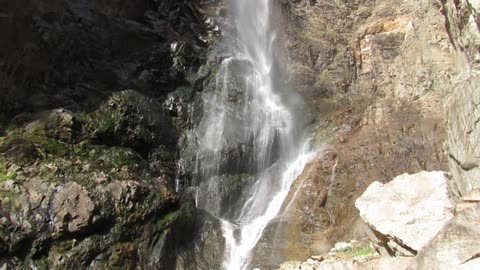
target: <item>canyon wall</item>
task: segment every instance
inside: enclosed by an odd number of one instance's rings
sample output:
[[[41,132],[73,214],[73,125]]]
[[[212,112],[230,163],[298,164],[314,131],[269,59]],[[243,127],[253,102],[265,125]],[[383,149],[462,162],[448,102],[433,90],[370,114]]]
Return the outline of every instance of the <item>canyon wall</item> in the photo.
[[[307,167],[291,192],[292,201],[271,231],[284,236],[284,241],[277,241],[277,248],[284,251],[276,257],[299,258],[328,251],[335,242],[366,238],[369,230],[359,217],[354,202],[374,180],[385,184],[399,174],[439,170],[450,171],[449,191],[454,200],[478,187],[477,173],[478,159],[478,80],[476,62],[478,57],[479,33],[476,1],[331,1],[284,1],[284,10],[289,19],[286,28],[285,43],[289,53],[291,81],[306,98],[315,119],[315,130],[318,143],[329,141],[322,155]],[[274,258],[271,263],[279,263]]]

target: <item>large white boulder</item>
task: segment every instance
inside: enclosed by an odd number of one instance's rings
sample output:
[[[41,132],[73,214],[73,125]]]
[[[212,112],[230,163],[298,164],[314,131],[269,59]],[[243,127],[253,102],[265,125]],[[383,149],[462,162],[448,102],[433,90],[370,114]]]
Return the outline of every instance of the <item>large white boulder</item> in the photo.
[[[387,250],[398,255],[414,255],[432,240],[438,233],[453,217],[453,206],[448,197],[447,186],[447,178],[444,172],[421,172],[413,175],[405,174],[398,176],[386,185],[376,181],[369,186],[362,196],[358,198],[355,204],[358,209],[363,220],[375,230],[387,238],[382,240],[382,243]]]

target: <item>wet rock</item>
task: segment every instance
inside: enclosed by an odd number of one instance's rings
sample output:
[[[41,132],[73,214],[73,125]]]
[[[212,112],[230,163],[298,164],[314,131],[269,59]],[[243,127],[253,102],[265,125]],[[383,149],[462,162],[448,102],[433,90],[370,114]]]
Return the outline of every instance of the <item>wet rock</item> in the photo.
[[[447,178],[443,172],[423,172],[412,175],[404,174],[385,184],[373,182],[355,204],[360,212],[360,216],[377,232],[385,238],[384,242],[376,243],[387,249],[390,254],[405,255],[409,256],[414,255],[428,244],[435,236],[453,217],[453,206],[448,197],[447,190]]]
[[[170,146],[176,141],[176,137],[167,119],[160,103],[139,93],[132,90],[126,90],[112,95],[98,110],[87,117],[86,122],[87,129],[94,141],[101,144],[112,145],[117,145],[130,147],[142,154],[148,153],[150,148],[162,144]]]
[[[190,113],[191,114],[195,115],[195,118],[201,118],[201,115],[198,115],[196,111],[191,112],[194,108],[194,99],[195,95],[193,89],[189,87],[180,87],[173,92],[168,95],[163,104],[165,110],[168,115],[172,120],[173,124],[177,130],[179,132],[187,128],[193,124]]]
[[[74,182],[71,182],[59,188],[52,201],[52,220],[56,231],[61,232],[65,231],[71,233],[82,231],[87,227],[92,224],[93,211],[95,210],[95,206],[92,200],[84,188]]]
[[[156,175],[165,177],[170,179],[174,179],[176,166],[174,160],[175,160],[173,155],[165,146],[161,146],[151,151],[148,158],[149,162],[149,167],[152,173]]]
[[[243,174],[233,175],[225,174],[218,176],[214,176],[200,183],[198,187],[200,195],[197,198],[198,207],[202,209],[209,209],[210,213],[216,216],[231,217],[234,215],[236,207],[231,207],[235,205],[240,205],[239,200],[246,187],[253,182],[254,178],[251,174]]]
[[[198,209],[195,214],[195,230],[193,239],[179,255],[177,259],[177,270],[198,269],[204,270],[215,269],[220,269],[223,261],[223,256],[225,245],[225,240],[222,233],[220,220],[209,214],[208,212]]]
[[[8,20],[1,20],[0,27],[6,36],[0,44],[5,62],[0,73],[5,82],[1,90],[6,97],[0,101],[7,114],[14,114],[23,110],[36,111],[62,107],[75,111],[94,108],[113,91],[133,87],[141,91],[158,97],[172,91],[176,85],[183,83],[186,73],[193,73],[201,59],[206,47],[215,37],[212,19],[203,14],[200,5],[205,6],[212,5],[208,2],[176,1],[154,1],[148,5],[144,2],[130,3],[123,1],[100,1],[94,5],[90,2],[83,0],[74,2],[62,0],[45,3],[26,3],[24,9],[19,10],[13,5],[5,3],[3,13]],[[174,42],[183,44],[190,49],[183,51],[181,57],[171,54],[169,45]],[[181,70],[172,68],[175,58],[181,58],[185,61]],[[19,40],[14,36],[19,33],[23,36]],[[18,25],[12,23],[11,19],[17,21]]]

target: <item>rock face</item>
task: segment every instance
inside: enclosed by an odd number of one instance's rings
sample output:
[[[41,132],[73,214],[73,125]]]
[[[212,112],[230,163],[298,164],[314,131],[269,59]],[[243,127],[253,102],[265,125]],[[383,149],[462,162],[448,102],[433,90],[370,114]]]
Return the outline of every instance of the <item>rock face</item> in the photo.
[[[453,217],[453,206],[449,199],[447,189],[447,178],[444,172],[422,172],[411,175],[405,174],[397,177],[387,184],[375,182],[369,186],[362,196],[358,198],[355,205],[360,212],[360,216],[377,232],[388,239],[387,246],[387,252],[391,255],[414,255],[432,240],[436,235]]]
[[[68,0],[26,1],[20,5],[0,0],[0,27],[3,37],[0,41],[0,190],[0,269],[33,269],[174,269],[177,264],[177,255],[189,239],[193,239],[194,207],[190,197],[177,194],[173,191],[178,136],[197,115],[190,106],[211,72],[206,56],[209,47],[219,34],[211,17],[217,15],[218,1],[167,0],[141,1]]]
[[[480,203],[476,202],[464,202],[457,204],[455,210],[455,217],[419,255],[416,263],[411,266],[411,269],[422,269],[429,270],[437,269],[441,270],[454,269],[476,269],[480,268],[480,260],[478,259],[480,252],[480,244],[478,240],[480,236],[480,230],[478,226],[478,220],[480,220]]]
[[[165,142],[174,141],[176,137],[163,132],[172,128],[162,112],[163,105],[131,90],[116,93],[96,111],[88,113],[75,113],[62,109],[52,111],[48,117],[8,130],[6,136],[0,139],[0,265],[6,269],[16,269],[24,267],[67,269],[103,269],[115,267],[125,269],[144,268],[173,269],[177,263],[176,256],[192,237],[195,220],[194,207],[190,197],[181,198],[171,190],[173,183],[171,168],[171,145]],[[136,139],[151,147],[140,155],[135,144],[127,141]],[[159,149],[165,149],[162,158],[148,152],[158,153]],[[146,158],[153,159],[155,166],[149,166]],[[150,112],[160,113],[149,117]],[[99,133],[104,140],[98,140]],[[121,98],[122,102],[114,102]]]
[[[446,181],[452,203],[478,186],[478,94],[478,50],[479,46],[478,13],[478,1],[461,0],[381,1],[319,1],[300,0],[296,1],[281,1],[287,16],[284,38],[289,60],[290,80],[305,97],[315,119],[316,141],[321,142],[331,138],[323,156],[311,163],[294,185],[290,195],[291,201],[277,229],[286,232],[282,247],[284,260],[303,259],[329,248],[336,242],[367,237],[369,229],[359,217],[355,202],[372,182],[388,183],[398,175],[423,171],[450,171],[453,181]]]
[[[79,232],[92,223],[92,218],[95,205],[84,188],[74,182],[65,184],[65,186],[61,186],[53,198],[52,203],[52,211],[55,213],[52,221],[54,225],[54,229],[57,231],[61,231],[65,230],[71,233]]]
[[[479,140],[480,128],[478,124],[480,115],[479,107],[480,101],[480,95],[478,91],[480,84],[479,67],[477,62],[480,56],[478,50],[480,47],[480,36],[478,26],[478,16],[480,7],[478,1],[466,0],[461,1],[442,1],[442,7],[446,15],[447,29],[451,37],[451,41],[458,49],[462,51],[459,55],[459,64],[463,70],[455,79],[455,83],[450,96],[445,105],[445,110],[447,126],[449,161],[456,188],[461,195],[465,195],[474,189],[480,187],[480,148],[478,142]]]
[[[23,3],[21,8],[7,1],[1,1],[2,11],[0,22],[0,29],[4,35],[0,43],[1,53],[0,77],[2,81],[0,88],[2,113],[0,122],[6,121],[13,115],[23,112],[35,112],[48,109],[59,108],[75,111],[95,108],[114,91],[122,89],[134,89],[150,96],[161,97],[181,86],[187,86],[196,80],[196,72],[202,61],[202,56],[214,36],[212,22],[208,23],[206,11],[211,1],[140,1],[133,3],[121,0],[110,1],[100,0],[91,1],[49,0],[41,3],[33,1]]]

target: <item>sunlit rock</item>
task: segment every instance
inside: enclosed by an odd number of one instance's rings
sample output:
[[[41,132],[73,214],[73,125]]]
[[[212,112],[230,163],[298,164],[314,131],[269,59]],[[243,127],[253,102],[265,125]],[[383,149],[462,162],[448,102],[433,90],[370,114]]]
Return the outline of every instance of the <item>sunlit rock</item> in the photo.
[[[356,206],[360,212],[360,216],[376,231],[387,238],[378,245],[385,247],[389,255],[414,255],[430,242],[453,216],[453,206],[447,195],[447,178],[444,172],[423,172],[412,175],[403,174],[386,184],[375,182],[370,185],[361,197],[356,200]]]

